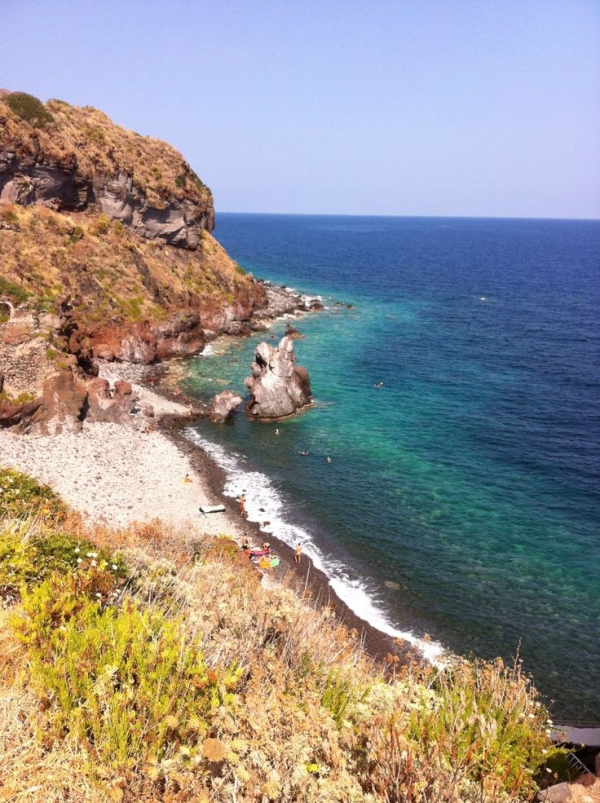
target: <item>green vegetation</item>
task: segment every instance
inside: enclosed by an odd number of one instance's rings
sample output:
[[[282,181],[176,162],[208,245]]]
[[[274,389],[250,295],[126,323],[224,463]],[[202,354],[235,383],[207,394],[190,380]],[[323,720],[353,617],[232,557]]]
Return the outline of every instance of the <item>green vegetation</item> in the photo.
[[[24,303],[27,299],[31,297],[32,293],[26,290],[12,282],[0,276],[0,295],[7,295],[13,303],[18,304]]]
[[[197,753],[198,734],[207,731],[206,717],[210,710],[227,704],[239,678],[239,671],[234,668],[219,672],[209,668],[194,638],[189,636],[181,619],[167,617],[160,610],[149,607],[142,609],[127,596],[119,608],[103,603],[113,589],[111,575],[98,566],[87,571],[63,576],[55,574],[31,591],[24,594],[22,615],[14,621],[20,639],[28,645],[33,682],[41,696],[51,701],[47,714],[51,738],[60,738],[67,732],[87,744],[98,760],[108,765],[135,766],[144,761],[165,761],[181,745],[190,744],[189,757]]]
[[[0,517],[14,517],[41,516],[54,522],[61,522],[66,517],[66,506],[49,486],[41,485],[31,478],[12,469],[0,468]]]
[[[34,522],[22,517],[48,503],[48,489],[15,472],[4,472],[2,486],[11,485],[8,511],[18,516],[0,522],[0,588],[13,630],[0,628],[4,673],[3,697],[14,699],[21,716],[0,713],[0,760],[8,769],[2,790],[15,793],[31,782],[31,763],[37,761],[35,780],[48,792],[68,787],[71,800],[201,801],[263,803],[270,801],[402,803],[515,803],[532,800],[542,777],[554,779],[563,754],[547,740],[547,713],[518,664],[455,661],[442,668],[399,667],[392,658],[387,676],[364,655],[356,636],[337,625],[327,612],[310,608],[286,587],[260,588],[255,574],[233,540],[225,535],[191,541],[156,521],[119,532],[96,526],[83,535],[61,507],[56,516]],[[35,700],[25,716],[25,698],[35,692]],[[10,693],[6,689],[7,665],[14,680]],[[22,744],[26,728],[31,734],[24,754]],[[124,545],[125,558],[114,553]]]
[[[54,122],[54,117],[39,99],[27,93],[18,92],[5,95],[2,99],[12,110],[18,117],[27,122],[33,127],[42,129],[50,123]]]

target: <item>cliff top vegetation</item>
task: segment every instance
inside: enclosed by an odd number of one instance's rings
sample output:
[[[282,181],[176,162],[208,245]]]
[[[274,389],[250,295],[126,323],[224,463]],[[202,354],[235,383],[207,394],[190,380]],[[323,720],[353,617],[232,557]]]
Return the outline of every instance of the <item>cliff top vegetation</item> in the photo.
[[[59,100],[50,100],[45,104],[27,93],[15,92],[0,96],[0,137],[6,150],[14,151],[19,159],[33,158],[45,163],[52,163],[71,168],[76,165],[83,175],[90,178],[99,173],[114,175],[124,172],[133,176],[134,185],[144,193],[153,206],[160,208],[175,200],[187,199],[200,204],[212,201],[211,193],[175,148],[163,141],[136,133],[114,124],[106,114],[90,106],[80,108]]]

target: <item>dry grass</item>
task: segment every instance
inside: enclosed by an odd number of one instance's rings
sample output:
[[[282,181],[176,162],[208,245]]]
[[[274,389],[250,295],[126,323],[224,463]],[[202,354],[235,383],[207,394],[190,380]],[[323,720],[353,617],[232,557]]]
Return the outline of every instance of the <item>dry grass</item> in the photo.
[[[75,163],[86,178],[102,172],[112,176],[122,171],[133,175],[135,185],[145,193],[150,204],[158,208],[173,200],[189,199],[202,205],[213,205],[210,190],[201,182],[177,150],[165,142],[129,131],[113,123],[108,116],[92,107],[79,108],[58,100],[51,100],[46,105],[54,120],[41,127],[34,127],[15,113],[8,104],[0,99],[0,131],[9,146],[19,157],[44,155],[44,161],[72,167]]]
[[[115,531],[102,527],[87,527],[75,516],[61,526],[74,540],[91,539],[100,550],[122,551],[129,568],[125,584],[118,587],[119,598],[178,623],[182,637],[204,660],[209,684],[229,674],[228,691],[185,723],[164,718],[173,735],[163,758],[154,754],[147,738],[129,761],[91,760],[91,756],[114,756],[108,746],[92,740],[81,727],[83,707],[70,727],[57,699],[44,690],[35,666],[47,664],[47,676],[62,684],[56,660],[44,655],[45,624],[31,622],[36,642],[36,660],[30,646],[20,644],[6,625],[6,611],[0,623],[1,686],[0,695],[0,766],[6,768],[0,786],[0,800],[89,801],[200,801],[262,803],[269,801],[342,801],[515,803],[533,798],[533,774],[548,747],[544,731],[546,714],[521,671],[496,664],[460,664],[446,672],[407,670],[390,682],[365,654],[356,638],[334,622],[327,608],[315,610],[285,584],[265,589],[229,539],[191,538],[156,521]],[[86,655],[87,671],[95,678],[92,629],[89,652],[85,652],[85,633],[97,615],[88,604],[78,635],[71,625],[70,632]],[[112,703],[104,675],[87,687],[99,696],[107,716],[119,702]],[[54,581],[51,598],[61,610],[60,596],[68,588],[85,588],[92,574],[86,574],[79,583]],[[29,596],[26,611],[35,616],[36,600]],[[38,691],[35,697],[29,686],[30,674]],[[55,650],[62,641],[52,636]]]
[[[199,248],[194,252],[167,246],[161,241],[147,241],[117,224],[99,225],[106,220],[103,216],[86,213],[61,214],[45,208],[0,204],[0,218],[9,216],[11,229],[0,228],[0,252],[3,256],[0,277],[6,286],[4,292],[18,304],[29,297],[29,304],[41,310],[55,311],[59,300],[69,295],[76,303],[78,319],[85,328],[92,329],[109,322],[113,324],[152,321],[159,323],[177,313],[194,312],[208,317],[227,306],[252,309],[256,300],[263,300],[263,290],[248,277],[240,274],[236,265],[208,232],[203,231]]]

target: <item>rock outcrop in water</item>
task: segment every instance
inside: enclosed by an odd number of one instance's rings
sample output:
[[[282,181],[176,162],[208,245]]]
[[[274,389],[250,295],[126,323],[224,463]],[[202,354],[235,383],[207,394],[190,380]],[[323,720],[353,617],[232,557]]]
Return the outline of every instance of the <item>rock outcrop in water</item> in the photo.
[[[293,341],[290,337],[284,336],[276,348],[264,342],[257,347],[252,365],[252,376],[245,379],[245,384],[250,393],[251,398],[247,405],[247,412],[251,418],[262,420],[282,418],[293,414],[311,403],[311,392],[309,375],[306,369],[296,365]]]
[[[234,411],[243,401],[242,397],[230,390],[224,390],[213,398],[211,409],[209,415],[210,421],[214,423],[225,423],[232,415]]]

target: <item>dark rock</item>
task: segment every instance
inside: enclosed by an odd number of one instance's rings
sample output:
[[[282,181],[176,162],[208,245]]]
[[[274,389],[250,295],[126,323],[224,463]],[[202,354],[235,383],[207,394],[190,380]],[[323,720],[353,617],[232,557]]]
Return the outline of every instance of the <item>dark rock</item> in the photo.
[[[242,397],[230,390],[225,390],[214,397],[209,415],[210,420],[214,423],[224,423],[230,418],[234,411],[243,401]]]
[[[262,343],[257,347],[252,365],[252,375],[244,381],[252,397],[247,405],[247,412],[254,419],[275,419],[289,416],[311,403],[310,381],[307,370],[296,365],[292,338],[285,336],[275,348],[266,343]]]
[[[301,339],[305,337],[301,332],[291,325],[287,323],[286,330],[286,336],[290,337],[293,339]]]
[[[200,202],[173,199],[162,208],[153,207],[142,190],[135,185],[132,174],[122,171],[115,175],[96,174],[92,179],[83,175],[78,168],[75,155],[67,164],[46,164],[43,151],[25,159],[19,158],[16,153],[4,151],[0,153],[0,200],[23,205],[39,204],[61,211],[99,211],[131,228],[140,235],[149,239],[160,238],[171,245],[196,250],[200,242],[200,228],[211,232],[214,227],[214,212],[212,197]]]

